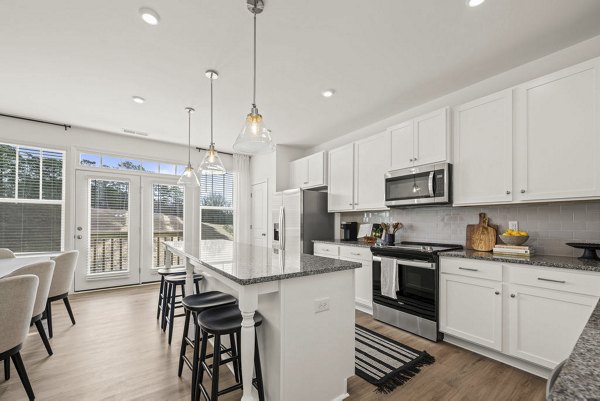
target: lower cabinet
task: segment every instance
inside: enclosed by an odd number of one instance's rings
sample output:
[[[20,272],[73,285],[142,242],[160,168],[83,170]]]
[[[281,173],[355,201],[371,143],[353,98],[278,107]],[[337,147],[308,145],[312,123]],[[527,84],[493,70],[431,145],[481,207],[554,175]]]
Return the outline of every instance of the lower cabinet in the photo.
[[[501,291],[502,283],[490,280],[447,274],[441,274],[440,287],[440,331],[469,341],[487,347],[500,351],[502,347],[502,302]]]
[[[569,356],[598,300],[598,297],[513,284],[509,284],[507,288],[509,293],[508,312],[509,354],[549,368],[553,368]]]

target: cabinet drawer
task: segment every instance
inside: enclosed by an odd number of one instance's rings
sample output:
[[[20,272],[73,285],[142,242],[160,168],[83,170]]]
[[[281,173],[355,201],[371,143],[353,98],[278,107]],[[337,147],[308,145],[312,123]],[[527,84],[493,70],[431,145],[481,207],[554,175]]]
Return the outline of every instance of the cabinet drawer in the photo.
[[[565,270],[533,268],[527,266],[513,265],[507,265],[508,269],[508,279],[507,281],[511,283],[569,292],[596,296],[600,296],[600,273],[578,272]]]
[[[443,273],[461,275],[463,276],[480,278],[498,281],[502,281],[502,263],[489,262],[471,259],[459,258],[446,258],[442,257],[440,260],[440,272]]]
[[[372,259],[372,254],[369,248],[365,248],[353,246],[340,246],[339,249],[340,249],[339,254],[341,259],[356,259],[363,260],[367,261]]]
[[[314,255],[325,256],[334,258],[338,258],[339,254],[339,246],[331,244],[325,243],[314,243]]]

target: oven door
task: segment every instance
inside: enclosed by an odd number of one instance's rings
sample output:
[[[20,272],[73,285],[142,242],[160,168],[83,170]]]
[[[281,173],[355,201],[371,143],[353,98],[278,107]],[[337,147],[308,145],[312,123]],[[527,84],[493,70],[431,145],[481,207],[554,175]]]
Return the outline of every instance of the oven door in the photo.
[[[388,172],[385,176],[385,200],[386,206],[396,206],[441,203],[447,203],[450,201],[449,196],[449,164],[441,164],[437,165],[429,165]]]
[[[436,302],[437,280],[437,271],[435,263],[425,261],[397,259],[399,286],[398,284],[397,300],[401,305],[401,309],[407,312],[435,321],[437,320]]]

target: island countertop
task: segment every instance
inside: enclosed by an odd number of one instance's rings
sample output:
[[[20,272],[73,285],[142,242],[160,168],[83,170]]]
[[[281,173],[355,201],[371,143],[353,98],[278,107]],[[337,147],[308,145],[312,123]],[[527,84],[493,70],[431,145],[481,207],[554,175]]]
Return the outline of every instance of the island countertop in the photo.
[[[294,254],[267,247],[263,247],[223,240],[207,240],[201,242],[199,258],[184,251],[184,241],[167,241],[163,243],[175,253],[184,256],[224,276],[241,285],[248,285],[265,282],[284,280],[299,277],[329,273],[339,271],[361,268],[363,264],[299,253]]]

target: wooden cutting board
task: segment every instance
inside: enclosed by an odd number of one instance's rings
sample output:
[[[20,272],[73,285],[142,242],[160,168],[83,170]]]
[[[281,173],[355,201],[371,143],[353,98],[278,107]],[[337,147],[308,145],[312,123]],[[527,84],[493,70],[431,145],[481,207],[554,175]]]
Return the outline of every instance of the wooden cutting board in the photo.
[[[496,243],[498,226],[489,223],[489,220],[485,213],[479,213],[479,223],[467,225],[466,232],[466,248],[481,251],[492,251]]]

